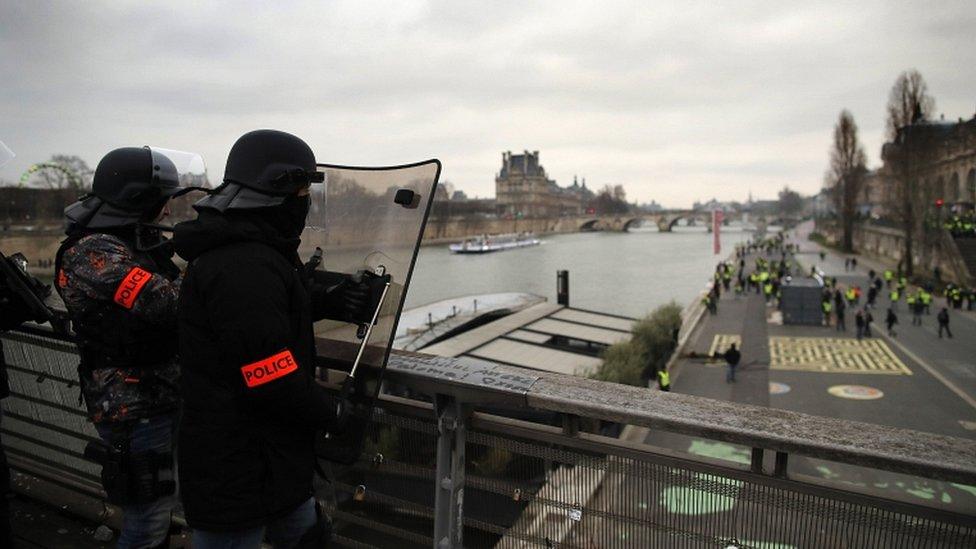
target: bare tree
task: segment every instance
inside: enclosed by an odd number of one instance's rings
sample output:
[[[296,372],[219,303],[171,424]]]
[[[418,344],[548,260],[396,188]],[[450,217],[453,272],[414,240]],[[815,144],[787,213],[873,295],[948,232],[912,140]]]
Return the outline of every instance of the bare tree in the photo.
[[[858,129],[851,113],[845,109],[841,113],[834,129],[833,145],[830,155],[830,162],[827,174],[828,185],[832,188],[831,194],[842,225],[843,239],[842,246],[844,251],[853,252],[853,231],[857,213],[857,201],[864,183],[866,171],[866,156],[857,136]]]
[[[78,191],[90,189],[92,180],[93,171],[84,160],[77,156],[71,155],[56,154],[43,164],[60,166],[62,169],[48,167],[40,169],[34,175],[39,181],[40,185],[46,188]]]
[[[787,184],[778,194],[780,212],[786,216],[792,216],[800,212],[803,207],[803,198],[795,191],[790,189]]]
[[[925,120],[930,118],[935,108],[934,98],[929,95],[927,85],[921,74],[915,68],[901,73],[890,91],[887,109],[886,131],[889,139],[894,140],[899,129],[921,120]]]
[[[921,231],[925,241],[924,211],[917,211],[920,205],[929,205],[928,190],[918,183],[917,169],[922,151],[917,133],[912,131],[915,125],[928,119],[934,110],[936,101],[928,94],[927,85],[919,72],[913,69],[904,72],[897,78],[889,94],[886,125],[890,143],[886,145],[883,155],[893,177],[893,183],[888,202],[887,209],[895,220],[901,225],[904,235],[903,262],[906,276],[912,276],[914,268],[914,249],[916,240]]]

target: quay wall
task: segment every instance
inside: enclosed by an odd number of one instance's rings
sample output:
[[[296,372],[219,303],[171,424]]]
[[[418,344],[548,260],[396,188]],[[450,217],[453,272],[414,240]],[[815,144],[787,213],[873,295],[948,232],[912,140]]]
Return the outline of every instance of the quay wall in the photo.
[[[460,241],[465,238],[486,234],[496,234],[526,232],[532,232],[538,235],[570,233],[577,232],[580,227],[580,220],[576,217],[527,219],[467,218],[458,217],[444,220],[430,219],[427,224],[424,236],[423,244],[441,244]],[[54,272],[47,264],[52,264],[59,245],[64,236],[60,228],[44,228],[35,231],[17,230],[0,231],[0,250],[5,254],[21,252],[31,261],[31,271],[43,274]],[[359,227],[351,227],[346,235],[341,227],[332,226],[332,236],[338,241],[354,241],[362,236]]]
[[[930,278],[936,265],[941,270],[943,280],[961,284],[969,284],[971,275],[953,239],[942,230],[931,237],[932,242],[926,243],[920,238],[916,238],[913,251],[916,276]],[[854,245],[855,251],[894,266],[902,262],[904,256],[905,232],[898,228],[859,224],[854,227]],[[842,237],[839,227],[822,224],[817,228],[830,242],[839,243]]]

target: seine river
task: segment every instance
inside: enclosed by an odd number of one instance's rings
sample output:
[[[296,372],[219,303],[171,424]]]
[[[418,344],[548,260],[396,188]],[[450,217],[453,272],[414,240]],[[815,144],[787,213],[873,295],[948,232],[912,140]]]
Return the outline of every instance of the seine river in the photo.
[[[406,302],[408,308],[463,295],[503,292],[526,292],[546,297],[555,303],[557,270],[565,269],[570,271],[570,304],[576,307],[635,317],[643,316],[657,306],[673,300],[683,307],[705,287],[717,261],[728,256],[736,243],[748,240],[749,232],[722,232],[722,254],[713,256],[712,235],[702,228],[680,227],[670,234],[639,230],[627,233],[597,232],[544,236],[540,246],[480,255],[450,254],[447,245],[427,246],[421,249]]]

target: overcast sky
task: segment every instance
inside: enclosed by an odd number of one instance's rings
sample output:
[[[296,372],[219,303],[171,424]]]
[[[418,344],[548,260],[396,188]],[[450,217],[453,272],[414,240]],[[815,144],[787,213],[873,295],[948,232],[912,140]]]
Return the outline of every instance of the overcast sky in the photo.
[[[842,107],[853,111],[872,167],[878,165],[888,90],[902,69],[917,68],[925,76],[939,112],[951,120],[976,113],[976,10],[972,1],[896,2],[731,2],[658,4],[650,2],[288,2],[124,2],[11,0],[0,3],[0,139],[20,155],[0,175],[14,181],[26,167],[55,153],[78,154],[94,167],[102,155],[115,147],[146,144],[197,151],[206,157],[212,181],[221,178],[227,150],[242,132],[265,127],[289,131],[307,139],[321,162],[361,165],[398,164],[437,156],[444,164],[443,178],[472,195],[492,196],[502,150],[538,150],[549,175],[565,186],[578,173],[592,187],[621,183],[633,199],[686,207],[695,199],[773,197],[785,184],[809,194],[821,187],[833,125]]]

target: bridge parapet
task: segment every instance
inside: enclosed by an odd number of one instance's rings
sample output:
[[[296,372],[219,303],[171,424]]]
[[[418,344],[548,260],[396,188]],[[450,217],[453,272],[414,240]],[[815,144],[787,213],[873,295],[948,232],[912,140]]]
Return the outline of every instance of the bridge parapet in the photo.
[[[804,477],[798,462],[812,458],[864,469],[870,477],[877,472],[898,473],[934,486],[943,481],[976,486],[976,441],[821,417],[535,371],[469,358],[445,358],[413,353],[393,353],[386,378],[392,394],[381,397],[360,461],[352,467],[335,469],[336,505],[332,508],[340,543],[354,546],[501,547],[533,545],[668,547],[684,544],[713,545],[739,540],[739,547],[757,546],[767,541],[802,546],[973,546],[976,540],[972,509],[947,509],[935,498],[926,504],[883,497],[845,482]],[[46,331],[30,330],[2,335],[13,393],[4,403],[4,443],[15,469],[101,501],[95,471],[77,453],[93,432],[75,398],[73,345]],[[716,460],[686,453],[687,445],[729,445],[735,461]],[[650,428],[649,440],[623,440],[614,436],[622,424]]]

